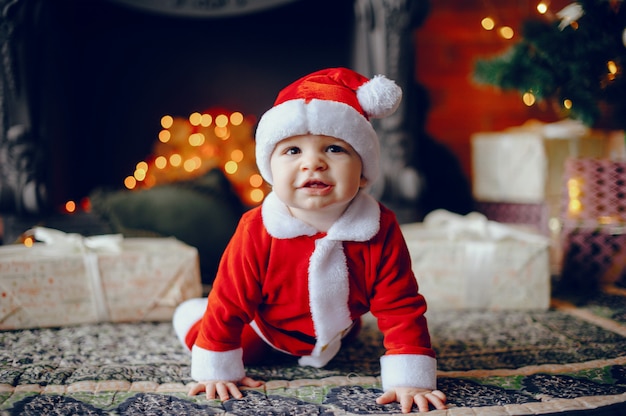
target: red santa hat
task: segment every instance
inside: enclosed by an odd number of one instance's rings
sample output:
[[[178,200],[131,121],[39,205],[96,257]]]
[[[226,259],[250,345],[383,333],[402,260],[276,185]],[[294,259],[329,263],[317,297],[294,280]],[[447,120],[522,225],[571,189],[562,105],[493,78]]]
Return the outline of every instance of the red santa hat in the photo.
[[[378,137],[369,120],[373,118],[381,118],[392,114],[399,106],[402,96],[402,90],[392,81],[381,74],[369,79],[349,69],[343,68],[332,68],[318,71],[304,76],[280,91],[273,107],[262,116],[258,124],[256,134],[256,160],[261,174],[268,183],[272,184],[273,180],[270,168],[270,157],[277,143],[286,138],[305,134],[324,135],[339,138],[350,144],[361,157],[363,165],[363,175],[370,183],[376,180],[379,174],[380,148]]]

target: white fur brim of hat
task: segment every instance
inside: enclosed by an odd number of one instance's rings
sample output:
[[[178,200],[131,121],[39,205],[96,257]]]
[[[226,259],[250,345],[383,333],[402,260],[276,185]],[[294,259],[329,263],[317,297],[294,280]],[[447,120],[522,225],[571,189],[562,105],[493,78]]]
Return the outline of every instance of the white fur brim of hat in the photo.
[[[256,134],[256,160],[260,173],[269,184],[273,183],[270,165],[271,155],[277,143],[284,139],[295,136],[308,134],[329,136],[341,139],[350,144],[360,156],[363,164],[363,176],[371,183],[378,179],[380,168],[380,146],[378,137],[369,120],[353,107],[343,102],[330,100],[312,99],[308,102],[303,99],[293,99],[274,106],[262,116],[258,124]],[[381,118],[392,114],[399,106],[402,96],[402,90],[392,81],[381,75],[377,75],[359,87],[356,93],[363,111],[371,118]]]

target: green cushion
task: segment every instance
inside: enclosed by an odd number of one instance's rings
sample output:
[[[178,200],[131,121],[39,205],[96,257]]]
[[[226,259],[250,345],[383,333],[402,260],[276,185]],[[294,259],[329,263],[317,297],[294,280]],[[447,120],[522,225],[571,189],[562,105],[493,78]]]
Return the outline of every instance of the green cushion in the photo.
[[[117,191],[95,190],[90,197],[93,212],[109,223],[115,233],[121,233],[126,237],[168,237],[172,236],[198,249],[203,283],[208,284],[212,282],[222,253],[235,230],[238,221],[245,208],[231,188],[230,184],[219,170],[214,170],[195,180],[156,186],[147,190],[126,191]]]

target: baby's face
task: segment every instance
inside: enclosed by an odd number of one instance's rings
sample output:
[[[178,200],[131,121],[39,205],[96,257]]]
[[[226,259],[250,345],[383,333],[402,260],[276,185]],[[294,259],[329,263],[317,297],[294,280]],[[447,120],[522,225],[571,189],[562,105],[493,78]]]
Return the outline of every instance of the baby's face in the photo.
[[[292,213],[297,217],[296,212],[306,215],[312,212],[324,212],[337,217],[341,215],[361,188],[365,186],[367,181],[362,175],[362,162],[359,155],[350,144],[344,141],[333,137],[318,135],[301,135],[285,139],[277,144],[270,158],[270,167],[273,179],[273,190],[282,201],[290,207]]]

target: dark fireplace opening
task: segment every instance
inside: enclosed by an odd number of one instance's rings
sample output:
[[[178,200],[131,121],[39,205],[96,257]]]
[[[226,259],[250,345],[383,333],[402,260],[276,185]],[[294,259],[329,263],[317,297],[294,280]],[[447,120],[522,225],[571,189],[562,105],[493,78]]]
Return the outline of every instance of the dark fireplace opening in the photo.
[[[46,162],[49,201],[54,208],[70,200],[80,200],[97,188],[122,188],[124,178],[133,172],[136,164],[150,153],[161,129],[160,118],[166,114],[185,117],[194,112],[216,107],[258,117],[271,106],[278,91],[288,83],[309,72],[326,67],[351,65],[354,24],[354,1],[338,0],[294,1],[253,12],[219,17],[189,16],[151,12],[127,6],[121,2],[98,0],[48,0],[35,2],[38,10],[27,51],[29,66],[26,72],[32,122],[36,135],[47,149]]]

